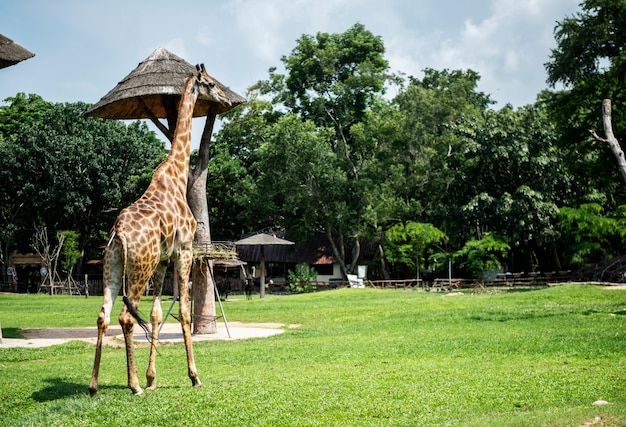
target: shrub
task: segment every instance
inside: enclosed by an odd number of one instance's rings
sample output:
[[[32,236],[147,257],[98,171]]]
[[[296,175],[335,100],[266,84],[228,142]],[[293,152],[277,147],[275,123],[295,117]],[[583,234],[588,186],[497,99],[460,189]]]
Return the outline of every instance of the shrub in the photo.
[[[302,263],[295,266],[295,271],[289,271],[288,280],[289,289],[293,292],[300,293],[307,293],[313,291],[313,283],[317,278],[317,274],[314,269],[305,263]]]

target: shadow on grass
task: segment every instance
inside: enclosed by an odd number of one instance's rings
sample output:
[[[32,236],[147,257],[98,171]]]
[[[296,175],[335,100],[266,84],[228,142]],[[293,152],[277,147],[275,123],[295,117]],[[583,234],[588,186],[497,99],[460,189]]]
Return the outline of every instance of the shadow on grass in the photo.
[[[35,401],[42,403],[74,396],[85,395],[89,394],[87,382],[81,383],[68,382],[61,378],[49,378],[45,380],[49,385],[41,390],[33,392],[31,398]],[[127,387],[122,385],[105,385],[100,387],[100,391],[110,389],[118,390],[127,389]]]
[[[23,339],[24,337],[18,331],[20,330],[17,328],[10,327],[8,328],[2,328],[2,337],[5,338],[14,338]]]

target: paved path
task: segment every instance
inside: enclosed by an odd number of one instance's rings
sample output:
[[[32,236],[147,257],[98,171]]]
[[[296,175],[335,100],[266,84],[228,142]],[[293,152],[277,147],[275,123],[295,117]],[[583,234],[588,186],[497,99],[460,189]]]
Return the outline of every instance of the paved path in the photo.
[[[92,327],[82,328],[34,329],[20,329],[20,333],[26,339],[4,338],[0,344],[0,348],[23,347],[36,348],[62,344],[74,340],[80,340],[95,344],[97,339],[97,327]],[[217,334],[192,335],[193,342],[208,340],[229,340],[270,337],[284,332],[283,324],[244,324],[237,322],[228,322],[228,332],[224,323],[217,323]],[[161,330],[159,340],[162,343],[182,342],[182,331],[179,323],[166,323]],[[108,330],[105,339],[109,343],[116,343],[123,345],[123,337],[120,325],[111,325]],[[138,343],[147,342],[146,334],[141,328],[135,327],[134,339]],[[288,327],[297,327],[297,325],[291,325]]]

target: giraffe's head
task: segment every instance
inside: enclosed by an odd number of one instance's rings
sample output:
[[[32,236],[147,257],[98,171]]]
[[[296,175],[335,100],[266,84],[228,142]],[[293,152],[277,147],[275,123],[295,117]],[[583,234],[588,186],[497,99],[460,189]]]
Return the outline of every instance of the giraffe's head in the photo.
[[[199,93],[201,98],[216,102],[219,104],[231,106],[232,104],[219,85],[211,76],[209,76],[205,69],[204,64],[196,65],[197,74],[196,75],[196,86],[198,87]]]

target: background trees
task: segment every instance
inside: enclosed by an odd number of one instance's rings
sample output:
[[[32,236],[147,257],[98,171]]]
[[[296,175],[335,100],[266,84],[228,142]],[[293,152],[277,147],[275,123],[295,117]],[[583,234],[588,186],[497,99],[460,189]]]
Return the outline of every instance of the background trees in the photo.
[[[83,103],[55,104],[47,103],[37,96],[18,94],[8,106],[0,107],[0,180],[4,186],[4,191],[0,192],[1,229],[13,231],[2,236],[5,249],[5,260],[11,247],[23,252],[30,252],[29,244],[35,226],[46,226],[53,236],[60,230],[74,230],[80,234],[79,247],[81,252],[86,248],[95,249],[102,245],[118,211],[131,202],[144,191],[154,168],[165,155],[164,144],[143,124],[136,122],[127,124],[83,117],[88,105]]]
[[[480,75],[472,70],[424,70],[423,77],[389,75],[383,41],[359,23],[339,34],[302,35],[289,55],[282,57],[284,74],[270,68],[268,79],[251,86],[246,105],[228,112],[211,148],[207,191],[214,239],[234,240],[244,233],[271,228],[286,229],[300,240],[313,233],[325,233],[345,275],[352,272],[357,262],[369,262],[369,277],[412,274],[433,264],[427,257],[436,250],[457,260],[455,275],[480,276],[480,268],[501,266],[512,271],[561,270],[622,253],[624,188],[609,149],[588,136],[588,129],[601,127],[600,106],[602,98],[614,98],[613,122],[617,140],[624,140],[624,71],[622,22],[626,13],[624,2],[589,0],[581,3],[581,12],[558,23],[555,32],[557,44],[546,65],[550,85],[563,84],[563,90],[541,93],[534,104],[517,108],[507,105],[496,110],[489,95],[477,90]],[[164,154],[163,144],[137,122],[129,125],[83,118],[84,104],[50,104],[35,95],[19,94],[0,110],[0,177],[7,187],[2,194],[0,238],[5,248],[24,241],[34,223],[42,223],[52,230],[76,229],[83,247],[93,246],[106,233],[118,209],[133,201],[145,187],[154,167]],[[427,225],[434,234],[416,232]],[[391,86],[395,96],[385,95]]]
[[[624,53],[626,38],[623,29],[626,25],[626,4],[622,1],[600,0],[585,0],[580,5],[581,11],[558,22],[555,30],[556,48],[552,50],[549,60],[546,64],[549,85],[554,88],[558,86],[564,89],[547,95],[553,120],[560,132],[560,146],[568,166],[577,177],[578,184],[575,190],[575,204],[594,202],[609,206],[611,210],[624,203],[624,188],[614,177],[618,172],[607,145],[593,140],[589,136],[589,129],[602,130],[601,113],[601,102],[605,97],[613,101],[613,129],[618,138],[626,132],[626,80],[626,57]]]

